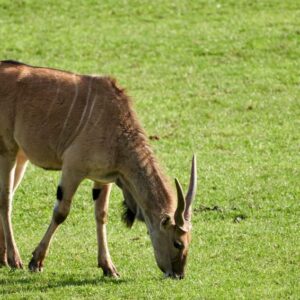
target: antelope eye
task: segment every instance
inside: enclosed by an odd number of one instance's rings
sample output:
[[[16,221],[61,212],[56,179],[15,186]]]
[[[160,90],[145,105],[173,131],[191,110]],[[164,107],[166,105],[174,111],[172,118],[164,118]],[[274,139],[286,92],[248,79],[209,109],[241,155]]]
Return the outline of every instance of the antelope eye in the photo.
[[[177,241],[174,241],[173,246],[174,244],[174,247],[178,249],[182,249],[183,248],[183,244]]]

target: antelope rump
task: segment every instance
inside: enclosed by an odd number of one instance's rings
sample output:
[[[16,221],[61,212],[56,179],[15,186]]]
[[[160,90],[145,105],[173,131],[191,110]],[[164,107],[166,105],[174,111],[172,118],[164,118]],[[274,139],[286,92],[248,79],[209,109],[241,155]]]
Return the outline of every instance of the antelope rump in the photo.
[[[116,183],[123,192],[125,209],[124,219],[130,228],[136,218],[143,220],[147,227],[152,243],[157,264],[165,275],[174,278],[183,278],[191,235],[191,207],[196,191],[196,157],[193,157],[188,193],[184,196],[180,183],[175,179],[176,190],[163,173],[150,147],[145,133],[140,124],[132,107],[131,101],[123,89],[119,87],[114,79],[107,77],[80,75],[54,69],[35,67],[14,61],[0,61],[0,68],[0,265],[8,265],[13,268],[22,268],[23,266],[14,238],[11,220],[12,206],[12,198],[23,177],[28,161],[47,170],[61,170],[61,177],[57,190],[57,199],[50,224],[44,236],[33,252],[28,268],[33,271],[41,271],[50,242],[55,231],[68,215],[74,193],[82,180],[88,178],[94,182],[92,197],[94,201],[98,246],[98,266],[103,269],[104,275],[118,277],[118,272],[111,259],[107,243],[106,228],[109,199],[112,183]]]

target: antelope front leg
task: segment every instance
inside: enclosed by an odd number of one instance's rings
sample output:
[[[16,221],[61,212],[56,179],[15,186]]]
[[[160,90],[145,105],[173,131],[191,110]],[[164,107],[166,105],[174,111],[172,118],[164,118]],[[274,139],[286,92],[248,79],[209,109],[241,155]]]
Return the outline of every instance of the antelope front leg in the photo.
[[[119,277],[119,274],[111,259],[108,247],[107,238],[106,226],[108,214],[109,197],[112,185],[110,184],[106,185],[102,185],[95,183],[93,190],[93,197],[95,205],[95,215],[97,230],[98,252],[98,267],[102,268],[104,276]]]
[[[74,172],[70,171],[63,170],[61,182],[57,190],[57,201],[53,211],[53,214],[51,222],[44,236],[39,244],[33,252],[33,256],[29,264],[29,270],[37,272],[42,271],[45,258],[53,235],[56,230],[60,224],[64,222],[67,217],[69,213],[73,195],[82,179],[82,177]]]

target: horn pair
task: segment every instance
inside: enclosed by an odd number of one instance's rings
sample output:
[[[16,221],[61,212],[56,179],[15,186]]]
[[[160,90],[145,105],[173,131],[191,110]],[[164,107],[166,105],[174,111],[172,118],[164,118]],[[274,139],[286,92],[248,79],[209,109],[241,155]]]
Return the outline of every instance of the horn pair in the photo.
[[[196,160],[196,156],[194,155],[193,154],[191,172],[190,177],[190,181],[188,191],[185,197],[184,196],[182,188],[177,178],[175,178],[175,181],[177,193],[177,197],[178,201],[177,208],[175,214],[175,223],[180,227],[184,227],[185,221],[191,222],[191,206],[196,194],[197,184],[197,179]]]

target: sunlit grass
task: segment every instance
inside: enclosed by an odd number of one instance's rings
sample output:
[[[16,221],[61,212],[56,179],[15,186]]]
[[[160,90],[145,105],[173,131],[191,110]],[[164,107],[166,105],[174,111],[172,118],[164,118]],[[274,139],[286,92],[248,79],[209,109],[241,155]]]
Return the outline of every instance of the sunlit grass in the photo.
[[[115,75],[134,100],[136,109],[149,135],[155,135],[160,138],[151,142],[164,167],[170,176],[179,178],[186,189],[192,152],[198,155],[199,189],[194,207],[193,236],[186,279],[182,281],[165,280],[155,264],[151,245],[143,224],[136,224],[130,232],[121,223],[121,194],[115,189],[110,203],[109,241],[112,257],[122,276],[119,281],[103,278],[101,270],[96,268],[96,238],[90,182],[84,182],[76,195],[70,216],[56,234],[42,274],[32,274],[25,270],[20,271],[0,270],[0,296],[4,299],[26,299],[30,298],[61,299],[91,298],[96,299],[272,299],[298,299],[300,295],[299,279],[300,247],[299,233],[300,229],[299,123],[300,33],[300,11],[297,1],[60,1],[12,1],[0,0],[0,59],[13,59],[36,65],[49,66],[81,73]],[[41,238],[50,220],[59,174],[45,171],[30,166],[25,178],[15,197],[13,219],[16,239],[24,262],[29,263],[32,251]]]

